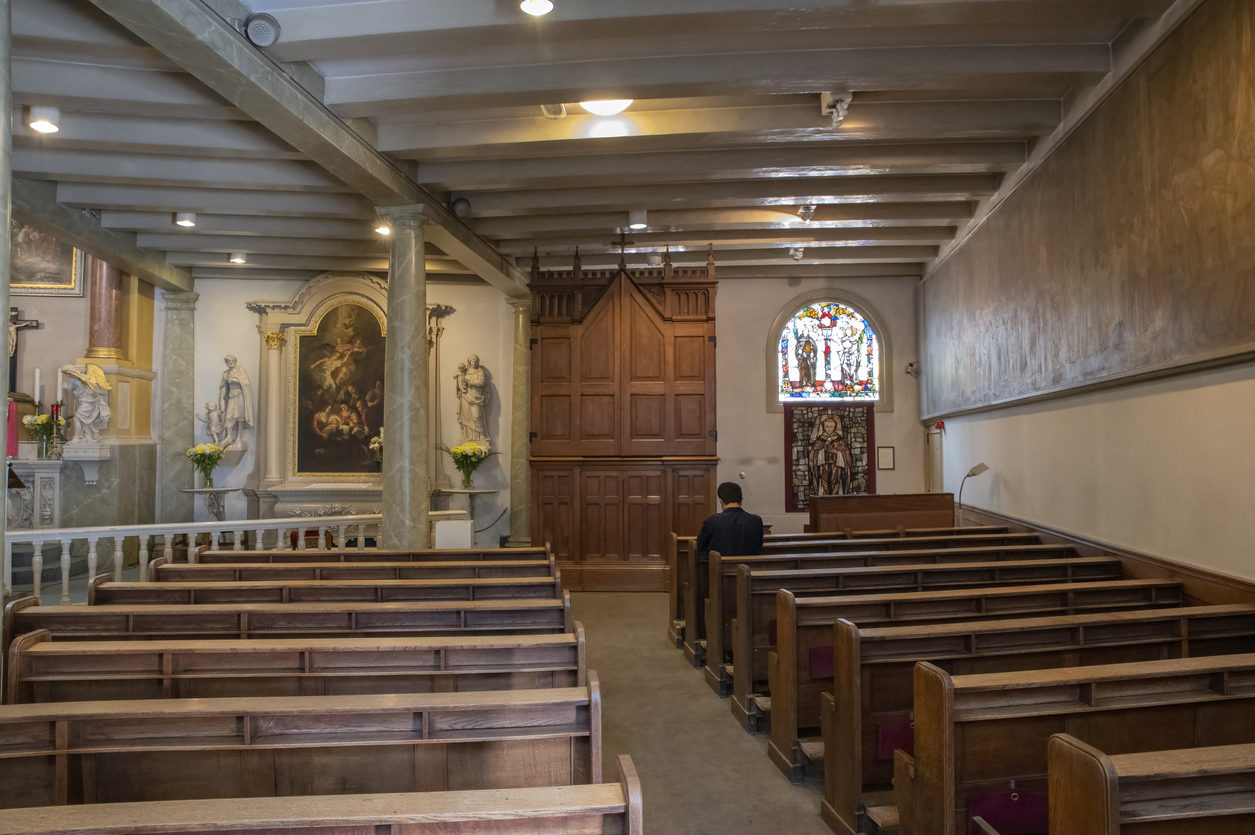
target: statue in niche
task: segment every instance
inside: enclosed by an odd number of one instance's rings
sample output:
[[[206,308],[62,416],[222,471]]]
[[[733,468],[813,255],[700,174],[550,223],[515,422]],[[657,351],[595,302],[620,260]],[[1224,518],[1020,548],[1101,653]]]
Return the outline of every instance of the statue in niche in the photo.
[[[100,366],[89,362],[81,373],[72,365],[63,366],[62,372],[69,381],[70,392],[75,397],[75,410],[74,414],[75,436],[69,445],[99,444],[100,432],[107,427],[112,414],[108,402],[108,393],[112,388]]]
[[[238,365],[238,358],[234,355],[225,355],[224,360],[227,367],[222,376],[219,392],[219,406],[221,410],[222,437],[226,442],[222,445],[228,447],[236,443],[242,430],[253,426],[252,396],[250,379],[246,371]]]
[[[458,409],[457,413],[462,442],[474,442],[486,447],[491,447],[491,439],[489,435],[487,425],[491,394],[488,371],[481,365],[478,355],[471,354],[465,363],[459,363],[455,383],[458,400]]]
[[[223,420],[223,413],[221,407],[216,403],[208,401],[205,405],[205,416],[195,415],[196,419],[205,423],[205,430],[210,442],[219,446],[223,446],[226,438],[226,432]]]

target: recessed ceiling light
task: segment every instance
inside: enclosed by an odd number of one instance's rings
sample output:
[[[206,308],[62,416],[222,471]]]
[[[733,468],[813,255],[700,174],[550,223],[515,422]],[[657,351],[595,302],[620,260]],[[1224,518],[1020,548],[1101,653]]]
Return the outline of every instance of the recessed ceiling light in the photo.
[[[392,233],[392,229],[390,225],[385,223],[381,223],[375,227],[374,231],[381,236],[390,236]]]
[[[629,211],[629,228],[633,230],[642,230],[648,227],[647,210],[641,209]]]
[[[178,226],[186,228],[192,228],[196,226],[196,215],[192,212],[179,212],[175,214],[174,224]]]
[[[615,115],[625,110],[633,103],[634,99],[619,99],[615,100],[597,100],[583,101],[579,102],[580,106],[589,113],[600,116],[608,116]]]
[[[541,16],[547,14],[553,10],[553,3],[549,0],[522,0],[519,6],[521,10],[530,15],[535,16]]]
[[[49,106],[33,106],[29,108],[28,121],[28,126],[37,132],[48,134],[59,132],[60,112],[58,108]]]
[[[243,264],[247,262],[247,259],[245,253],[230,253],[229,262],[235,264]]]

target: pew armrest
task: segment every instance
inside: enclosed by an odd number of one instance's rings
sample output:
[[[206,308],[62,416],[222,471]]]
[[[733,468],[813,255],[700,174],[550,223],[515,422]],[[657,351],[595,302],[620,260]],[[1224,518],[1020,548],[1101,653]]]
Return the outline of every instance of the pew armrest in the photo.
[[[899,830],[902,835],[920,835],[923,830],[916,826],[913,811],[913,792],[916,773],[914,757],[900,749],[894,751],[894,775],[893,779],[894,795],[898,807],[899,819]]]

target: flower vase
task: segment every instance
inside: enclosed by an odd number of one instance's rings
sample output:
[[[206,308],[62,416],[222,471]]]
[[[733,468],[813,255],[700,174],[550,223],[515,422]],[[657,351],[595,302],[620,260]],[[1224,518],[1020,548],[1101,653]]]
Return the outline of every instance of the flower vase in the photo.
[[[212,470],[210,471],[202,471],[203,488],[210,489],[214,487]]]
[[[462,474],[462,489],[469,490],[473,489],[473,479],[474,471],[464,471]]]
[[[51,457],[51,438],[47,437],[44,437],[39,440],[37,450],[37,455],[39,459],[46,459]]]

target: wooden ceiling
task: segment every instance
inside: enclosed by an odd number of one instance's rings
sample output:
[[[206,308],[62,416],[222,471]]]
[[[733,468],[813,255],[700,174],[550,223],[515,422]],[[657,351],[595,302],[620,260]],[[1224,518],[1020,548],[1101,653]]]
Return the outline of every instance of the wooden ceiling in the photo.
[[[1167,31],[1188,0],[839,0],[798,8],[795,0],[555,0],[552,14],[534,19],[502,0],[13,0],[13,83],[15,104],[60,107],[61,132],[35,135],[15,112],[13,169],[27,197],[48,207],[90,210],[101,226],[195,278],[306,278],[327,270],[387,271],[386,242],[373,231],[376,205],[426,203],[438,231],[428,238],[431,277],[463,280],[475,273],[508,292],[517,290],[535,247],[545,266],[568,266],[577,245],[586,268],[618,263],[622,243],[628,264],[651,264],[669,247],[674,264],[702,263],[713,244],[720,277],[918,276],[1088,108]],[[277,44],[257,51],[237,32],[242,20],[255,11],[273,14],[282,28]],[[614,118],[588,115],[578,100],[633,97],[632,107]],[[838,127],[819,109],[823,93],[850,93],[849,113]],[[630,210],[648,211],[648,229],[627,230]],[[175,211],[196,212],[196,229],[173,226]],[[565,117],[546,118],[540,105],[565,105]],[[226,262],[233,251],[247,255],[244,266]],[[801,206],[815,206],[810,222],[798,217]]]

